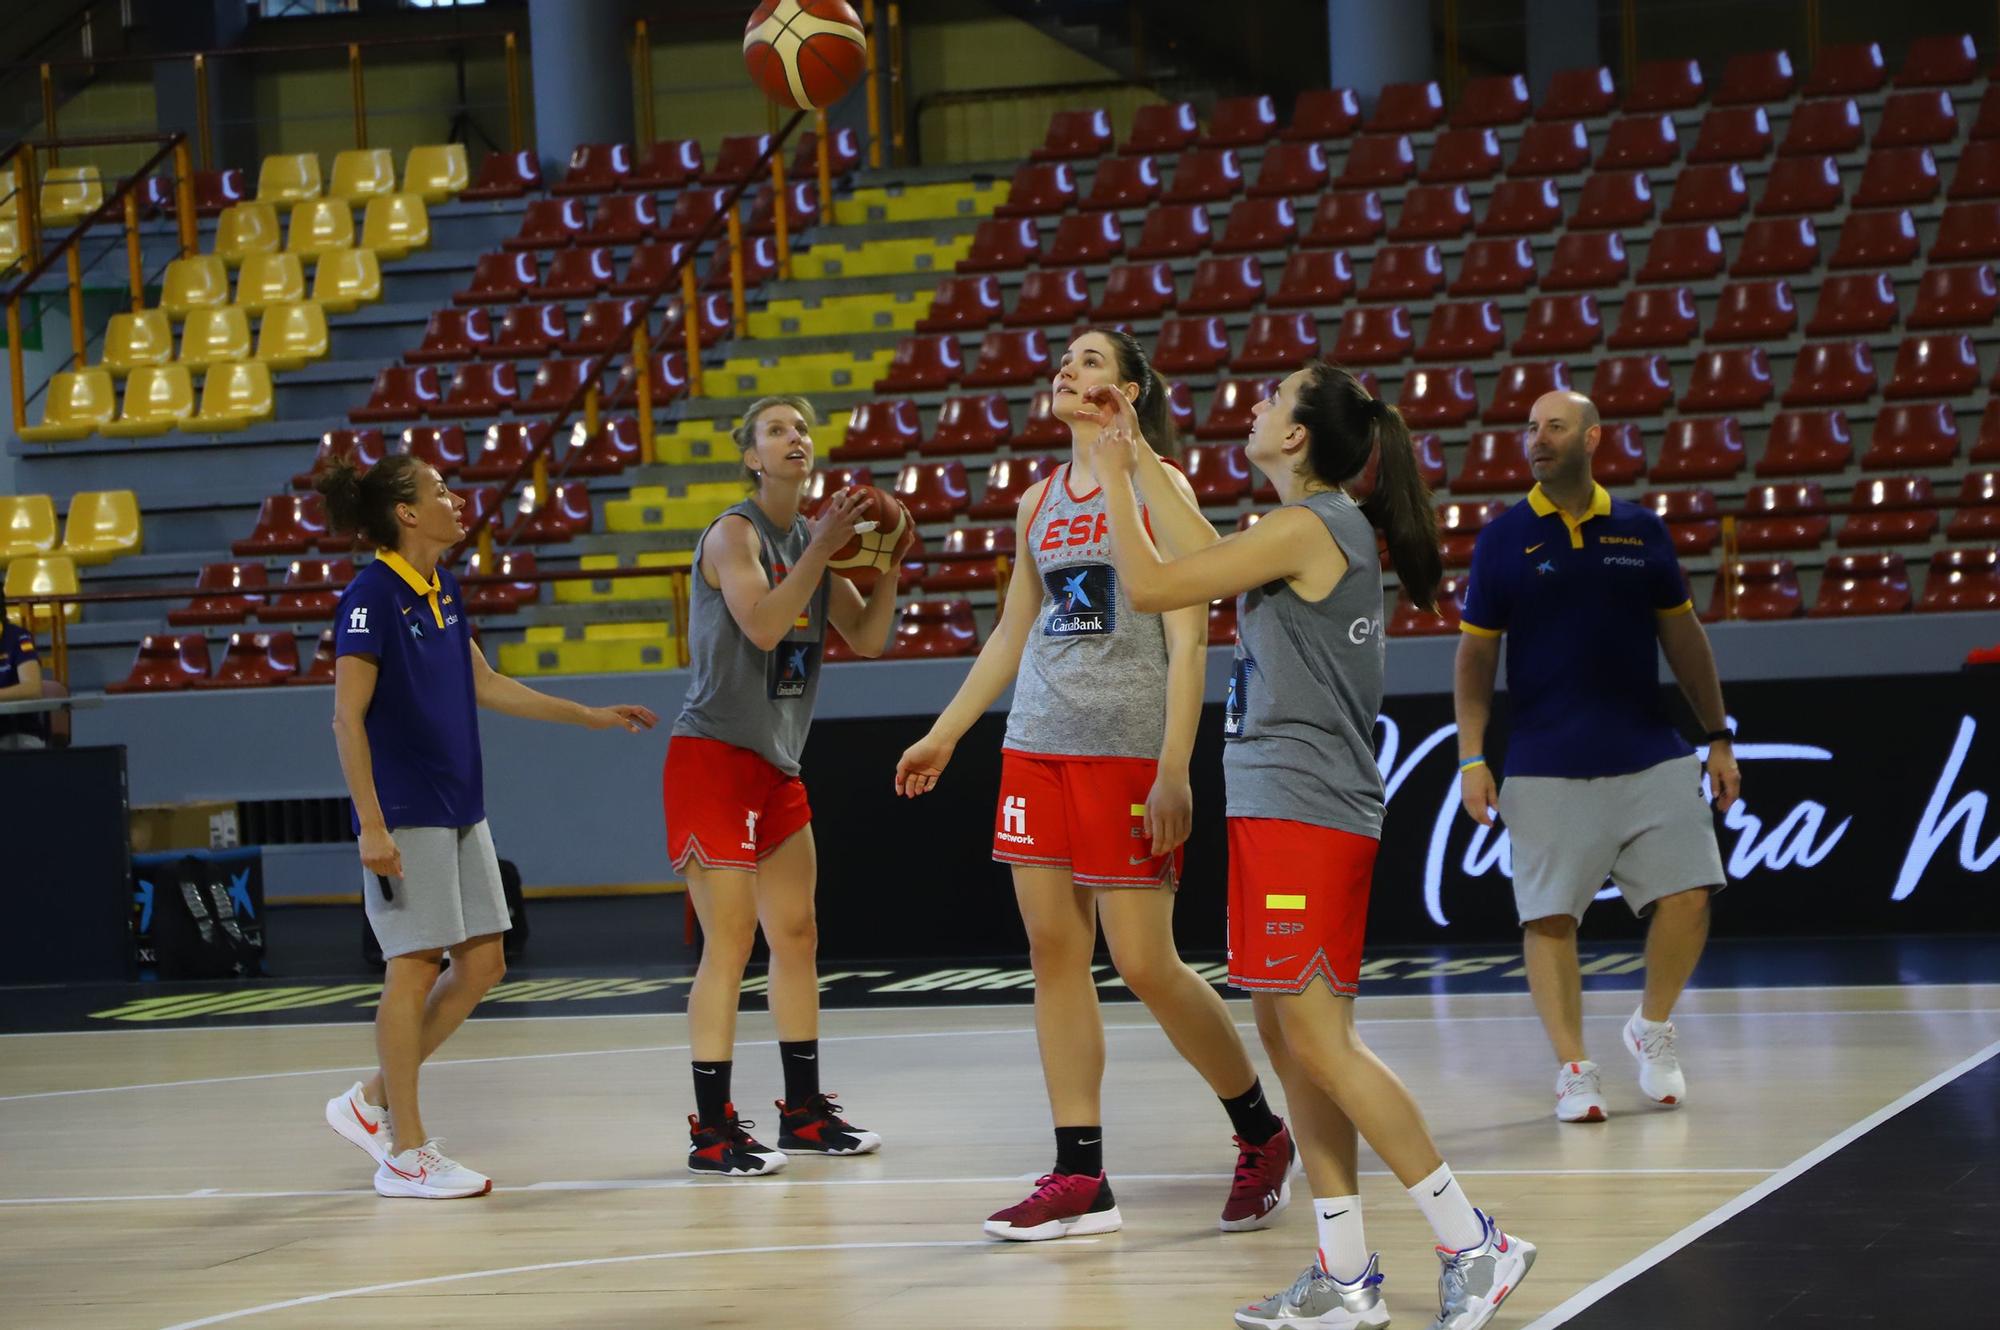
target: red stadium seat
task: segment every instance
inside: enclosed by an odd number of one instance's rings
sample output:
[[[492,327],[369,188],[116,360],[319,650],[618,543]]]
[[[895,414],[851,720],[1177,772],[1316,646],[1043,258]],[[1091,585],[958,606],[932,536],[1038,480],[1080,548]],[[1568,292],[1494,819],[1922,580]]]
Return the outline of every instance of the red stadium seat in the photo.
[[[1164,320],[1153,358],[1154,367],[1164,374],[1209,376],[1220,370],[1229,361],[1230,345],[1227,329],[1221,316],[1170,317]]]
[[[1962,150],[1947,195],[1948,200],[1955,201],[2000,198],[2000,140],[1989,139],[1967,143]]]
[[[983,337],[976,362],[963,375],[961,381],[965,387],[997,387],[1041,382],[1049,377],[1053,368],[1047,337],[1041,329],[991,331]]]
[[[1920,476],[1903,476],[1871,480],[1855,487],[1848,509],[1850,515],[1835,534],[1835,544],[1842,548],[1863,548],[1872,546],[1928,543],[1939,527],[1931,481]]]
[[[1756,161],[1771,155],[1774,142],[1768,114],[1762,106],[1718,107],[1707,112],[1702,122],[1695,146],[1689,151],[1688,161],[1692,164]]]
[[[1678,555],[1683,558],[1703,555],[1712,550],[1719,538],[1720,522],[1714,493],[1705,488],[1648,492],[1639,500],[1665,523]]]
[[[1275,390],[1276,381],[1263,379],[1226,379],[1219,383],[1212,397],[1208,414],[1194,430],[1195,438],[1205,441],[1223,440],[1240,441],[1248,436],[1253,420],[1252,407]]]
[[[647,359],[650,373],[652,402],[657,406],[662,406],[683,395],[688,386],[686,353],[677,351],[653,352]],[[622,409],[633,408],[637,406],[637,377],[634,364],[628,357],[619,367],[607,403],[611,407]]]
[[[189,679],[188,686],[199,689],[273,686],[298,673],[299,663],[295,637],[290,631],[232,633],[224,655],[210,677]]]
[[[1912,609],[1912,596],[1903,556],[1897,552],[1837,556],[1829,560],[1822,574],[1818,597],[1809,613],[1813,617],[1843,617],[1903,613]]]
[[[1161,197],[1165,203],[1203,203],[1229,200],[1242,193],[1245,187],[1245,179],[1236,151],[1228,148],[1204,148],[1187,151],[1181,155],[1168,185]]]
[[[595,380],[588,373],[590,361],[582,359],[551,359],[543,362],[538,368],[532,381],[523,388],[517,407],[522,413],[541,414],[555,414],[563,411],[573,403],[581,410],[585,386]]]
[[[1048,247],[1041,256],[1041,263],[1054,267],[1076,267],[1108,263],[1122,254],[1124,246],[1122,229],[1115,214],[1106,212],[1068,214],[1062,218]]]
[[[717,293],[698,296],[694,317],[698,344],[705,349],[731,336],[728,296]],[[657,340],[663,345],[685,345],[687,312],[678,298],[665,305]]]
[[[769,237],[748,237],[742,249],[742,275],[746,289],[753,291],[764,283],[777,277],[779,272],[775,241]],[[707,270],[701,281],[701,289],[726,292],[731,288],[734,278],[726,248],[719,246],[711,253]]]
[[[1957,508],[1947,529],[1947,539],[1955,542],[1988,541],[2000,539],[2000,472],[1986,471],[1966,474],[1956,498]]]
[[[1409,137],[1402,135],[1371,134],[1361,135],[1352,141],[1341,173],[1335,180],[1335,187],[1343,189],[1360,189],[1399,185],[1407,182],[1416,175],[1415,153]]]
[[[999,392],[981,395],[950,397],[942,405],[935,430],[920,446],[919,451],[926,455],[956,455],[993,452],[1007,443],[1012,432],[1011,416],[1005,396]]]
[[[611,194],[599,199],[589,226],[575,238],[581,243],[604,245],[630,245],[653,236],[661,224],[657,201],[652,194]]]
[[[1329,169],[1324,150],[1320,144],[1311,142],[1290,143],[1278,142],[1266,148],[1258,174],[1248,191],[1252,197],[1293,197],[1316,194],[1329,184]]]
[[[1499,355],[1504,347],[1505,329],[1498,304],[1492,300],[1440,304],[1436,307],[1428,325],[1423,343],[1417,354],[1418,359],[1428,363],[1486,359]]]
[[[632,169],[632,154],[630,146],[622,143],[578,144],[573,150],[563,176],[551,188],[551,192],[560,195],[595,194],[622,188]]]
[[[1537,275],[1533,251],[1527,239],[1486,238],[1471,241],[1460,261],[1458,272],[1448,286],[1452,296],[1467,296],[1513,294],[1524,292],[1534,285]]]
[[[1804,273],[1816,268],[1820,261],[1816,228],[1808,217],[1775,219],[1754,219],[1746,226],[1736,260],[1730,270],[1731,277],[1775,276]]]
[[[457,425],[438,426],[412,426],[405,429],[402,436],[402,450],[429,464],[448,480],[456,477],[468,460],[468,450],[463,428]]]
[[[1821,213],[1839,208],[1843,200],[1842,181],[1834,159],[1826,156],[1779,157],[1773,164],[1756,209],[1757,216],[1766,217]]]
[[[1025,218],[990,218],[979,223],[966,256],[955,265],[958,272],[996,272],[1022,269],[1035,262],[1039,255],[1039,234],[1033,220]]]
[[[1671,166],[1679,160],[1680,148],[1672,116],[1664,114],[1623,116],[1613,121],[1594,163],[1596,170],[1640,171]]]
[[[1072,324],[1087,317],[1090,309],[1090,292],[1082,270],[1072,269],[1030,271],[1025,274],[1013,309],[1007,311],[1002,320],[1003,326],[1014,327]]]
[[[1886,66],[1880,46],[1873,42],[1856,42],[1823,46],[1818,53],[1802,89],[1804,97],[1856,96],[1877,91],[1885,84],[1887,76]]]
[[[2000,548],[1941,550],[1933,553],[1922,599],[1917,606],[1918,612],[1944,612],[2000,609]]]
[[[558,248],[569,244],[587,229],[589,218],[589,204],[586,199],[538,199],[529,201],[517,233],[501,242],[509,250]]]
[[[1321,349],[1319,335],[1313,315],[1305,310],[1253,315],[1242,348],[1229,364],[1234,372],[1276,371],[1288,373],[1320,355]]]
[[[1314,209],[1312,220],[1300,243],[1310,247],[1319,247],[1373,244],[1385,233],[1384,213],[1379,195],[1374,190],[1329,192],[1321,197]]]
[[[894,491],[917,522],[947,521],[966,511],[969,500],[969,490],[964,465],[956,460],[910,463],[901,468],[894,484]]]
[[[1930,149],[1911,147],[1887,148],[1878,146],[1870,153],[1854,198],[1856,208],[1885,208],[1929,203],[1937,197],[1943,183]]]
[[[327,583],[344,585],[355,576],[355,563],[349,558],[327,559],[313,558],[291,561],[283,585],[285,590],[276,590],[256,612],[261,622],[294,623],[332,619],[341,595],[338,590],[304,591],[289,589]]]
[[[630,417],[614,417],[603,421],[599,429],[592,433],[573,427],[569,432],[561,466],[564,473],[572,477],[614,475],[642,461],[637,420]]]
[[[1832,475],[1845,471],[1852,458],[1852,436],[1844,413],[1836,409],[1817,411],[1780,411],[1773,419],[1763,455],[1759,458],[1754,472],[1761,478],[1812,475]]]
[[[532,150],[508,152],[487,152],[472,183],[458,194],[458,200],[466,202],[518,198],[530,190],[543,189],[543,179],[538,155]]]
[[[1797,82],[1791,57],[1782,49],[1737,52],[1727,59],[1713,99],[1720,106],[1758,105],[1789,100],[1795,91]]]
[[[1978,55],[1973,36],[1962,33],[1919,36],[1912,39],[1895,79],[1896,87],[1953,86],[1973,81],[1979,77]]]
[[[1452,238],[1466,234],[1472,229],[1473,215],[1469,193],[1463,186],[1421,185],[1410,187],[1395,223],[1390,230],[1390,238],[1399,241]]]
[[[997,580],[997,561],[1000,556],[1013,556],[1015,535],[1011,528],[1002,526],[975,527],[955,527],[946,533],[939,546],[936,563],[923,577],[922,588],[925,592],[971,591],[995,588]]]
[[[2000,258],[2000,199],[1948,204],[1940,220],[1935,240],[1928,256],[1933,263]]]
[[[431,418],[465,418],[497,415],[513,407],[518,397],[518,376],[512,362],[472,363],[459,366],[443,400],[429,409]]]
[[[1526,77],[1515,74],[1486,76],[1469,80],[1464,87],[1458,104],[1451,113],[1451,124],[1460,127],[1502,126],[1520,124],[1528,119],[1531,107]]]
[[[1652,222],[1654,209],[1651,187],[1643,174],[1631,171],[1598,171],[1586,178],[1578,203],[1569,220],[1572,229],[1611,229],[1642,226]]]
[[[1287,198],[1247,198],[1236,203],[1231,209],[1221,236],[1215,241],[1214,248],[1218,253],[1237,253],[1291,248],[1298,241],[1297,211]]]
[[[1798,329],[1798,313],[1790,287],[1783,279],[1731,281],[1718,296],[1714,317],[1704,335],[1706,341],[1722,343],[1778,340],[1788,337]]]
[[[1603,323],[1596,299],[1587,293],[1536,296],[1529,304],[1521,334],[1510,348],[1515,355],[1558,355],[1592,350],[1603,337]]]
[[[1737,561],[1718,568],[1710,608],[1703,618],[1712,621],[1722,620],[1733,605],[1733,618],[1748,621],[1779,621],[1800,617],[1803,612],[1803,601],[1794,564],[1788,558]]]
[[[1489,523],[1507,510],[1508,503],[1496,501],[1449,502],[1438,505],[1437,516],[1443,561],[1446,567],[1464,567],[1469,565],[1478,534]]]
[[[727,135],[722,138],[715,161],[704,170],[700,179],[702,184],[714,186],[733,185],[750,179],[759,174],[760,160],[770,147],[770,135]]]
[[[1288,258],[1277,287],[1266,302],[1273,308],[1294,308],[1332,305],[1351,297],[1355,289],[1355,279],[1346,252],[1334,250],[1296,250]]]
[[[1665,413],[1673,404],[1673,383],[1664,355],[1651,354],[1601,359],[1596,366],[1589,395],[1604,417],[1611,418],[1649,417]]]
[[[1954,397],[1975,392],[1981,383],[1979,361],[1971,336],[1961,333],[1936,333],[1907,337],[1900,343],[1890,381],[1884,390],[1885,397],[1893,399]]]
[[[1632,422],[1604,422],[1601,426],[1600,444],[1591,457],[1592,476],[1597,482],[1608,487],[1622,486],[1636,483],[1646,471],[1646,454],[1640,427]]]
[[[1813,337],[1843,336],[1887,331],[1895,326],[1899,312],[1894,284],[1886,273],[1831,273],[1822,284],[1816,308],[1806,327],[1807,335]]]
[[[914,325],[919,332],[981,331],[1001,318],[1003,311],[999,281],[991,276],[946,276],[939,280],[928,313]]]
[[[1669,223],[1703,222],[1729,220],[1743,216],[1749,209],[1749,197],[1741,166],[1734,164],[1689,165],[1678,176],[1670,202],[1662,218]]]
[[[1419,471],[1428,487],[1435,491],[1444,487],[1447,481],[1447,473],[1441,440],[1436,433],[1419,433],[1412,435],[1412,444],[1417,460]]]
[[[970,517],[987,519],[1012,517],[1023,494],[1038,481],[1054,473],[1059,463],[1051,456],[1027,457],[1017,456],[996,458],[988,470],[984,491],[980,499],[965,510]]]
[[[1252,256],[1203,258],[1197,266],[1188,295],[1179,304],[1184,313],[1213,313],[1249,309],[1263,302],[1264,290],[1261,264]]]
[[[1507,175],[1516,179],[1577,174],[1587,170],[1590,164],[1590,147],[1587,131],[1580,121],[1531,124],[1526,127],[1512,161],[1507,168]]]
[[[888,372],[872,386],[877,393],[893,393],[937,391],[959,381],[965,369],[957,340],[948,334],[935,335],[919,335],[902,337],[895,349]]]
[[[1197,502],[1205,506],[1235,503],[1249,493],[1252,480],[1250,466],[1242,447],[1236,444],[1194,445],[1186,449],[1183,458],[1183,469],[1193,489]]]
[[[1349,87],[1302,90],[1295,100],[1291,121],[1278,135],[1283,140],[1322,143],[1346,138],[1355,132],[1361,121],[1361,110],[1357,94]]]
[[[830,495],[843,489],[873,484],[873,472],[867,466],[833,466],[816,468],[807,484],[806,496],[802,504],[802,511],[813,512]]]
[[[1198,118],[1192,102],[1142,104],[1134,112],[1131,135],[1119,149],[1120,155],[1176,154],[1194,146],[1200,131]]]
[[[532,497],[532,490],[524,491],[523,512],[503,533],[510,542],[536,544],[563,543],[576,536],[589,534],[595,523],[587,486],[580,482],[553,484],[545,502],[538,502],[531,510],[526,507]]]
[[[337,428],[324,432],[317,447],[311,469],[294,475],[292,482],[294,489],[311,489],[319,477],[337,461],[350,461],[357,470],[366,472],[387,455],[387,447],[381,430],[372,428],[356,429]]]
[[[1444,576],[1439,583],[1436,596],[1437,612],[1431,613],[1418,609],[1405,588],[1400,588],[1386,630],[1390,636],[1458,635],[1467,578]]]
[[[975,655],[979,649],[978,633],[970,602],[964,599],[914,600],[905,604],[898,613],[894,634],[883,658],[904,659],[935,657],[959,657]]]
[[[217,563],[204,565],[196,582],[198,593],[187,606],[170,611],[167,616],[169,624],[178,626],[218,625],[244,622],[264,600],[268,581],[265,567],[260,563]]]
[[[2000,396],[1990,400],[1982,417],[1979,434],[1970,454],[1970,460],[1976,463],[2000,461]]]
[[[1264,94],[1219,98],[1212,109],[1209,128],[1201,134],[1200,143],[1213,147],[1244,147],[1262,144],[1272,139],[1278,132],[1277,116],[1273,100]]]
[[[410,367],[391,366],[378,370],[368,402],[347,412],[354,423],[417,420],[442,402],[437,368],[427,365]]]
[[[478,615],[514,613],[539,599],[540,585],[533,581],[509,581],[463,587],[464,600],[469,612]],[[496,552],[490,570],[475,549],[468,558],[465,572],[468,578],[488,576],[514,578],[531,576],[537,571],[534,553],[526,550],[504,550]]]
[[[698,182],[704,169],[703,149],[696,139],[658,140],[637,153],[625,182],[628,188],[643,190],[679,189]]]
[[[1359,365],[1396,363],[1409,357],[1414,348],[1414,338],[1407,310],[1399,305],[1373,307],[1362,306],[1350,307],[1342,317],[1332,357],[1338,363]]]
[[[331,685],[335,678],[335,633],[331,628],[321,632],[311,661],[296,675],[283,681],[288,685]],[[469,591],[466,599],[472,600]]]
[[[1705,281],[1721,274],[1724,261],[1723,247],[1719,233],[1713,225],[1664,226],[1654,232],[1648,245],[1646,259],[1636,278],[1641,283],[1680,283]]]
[[[1948,143],[1958,136],[1956,114],[1950,94],[1941,88],[1893,93],[1885,101],[1873,141],[1874,148],[1926,146]]]
[[[409,363],[440,363],[472,358],[491,347],[493,332],[490,316],[484,308],[438,310],[430,315],[420,345],[404,353],[403,360]]]
[[[678,288],[677,268],[687,251],[685,242],[640,244],[635,248],[624,275],[611,285],[611,292],[623,296],[647,295],[659,291]]]
[[[1628,279],[1629,267],[1625,244],[1617,233],[1565,233],[1558,238],[1551,264],[1541,281],[1542,288],[1549,291],[1595,290],[1618,287]]]
[[[530,462],[534,453],[548,438],[549,429],[547,421],[497,423],[487,427],[479,451],[460,469],[459,478],[465,481],[479,483],[508,480]]]
[[[829,454],[833,460],[843,462],[902,456],[917,449],[923,437],[916,403],[908,398],[866,400],[854,406],[842,444]]]
[[[1438,294],[1445,285],[1442,257],[1437,245],[1384,245],[1377,254],[1366,281],[1359,294],[1363,301],[1395,301],[1428,299]]]
[[[1562,207],[1554,180],[1508,180],[1497,183],[1488,202],[1485,214],[1478,222],[1477,233],[1483,236],[1542,234],[1557,230],[1562,224]]]
[[[526,294],[533,299],[569,299],[590,297],[606,292],[617,276],[613,252],[609,247],[567,249],[557,252],[552,258],[538,285]]]
[[[1740,474],[1746,463],[1745,443],[1740,426],[1733,415],[1670,421],[1659,458],[1649,472],[1649,479],[1656,483],[1674,483],[1729,480]]]
[[[1689,387],[1678,404],[1683,412],[1713,412],[1754,411],[1762,408],[1771,398],[1773,391],[1771,368],[1763,347],[1749,347],[1706,350],[1697,355]]]
[[[1445,115],[1442,91],[1436,82],[1388,82],[1381,87],[1376,108],[1364,127],[1371,133],[1396,133],[1421,131],[1435,128],[1443,123]]]
[[[627,330],[628,322],[635,328],[650,324],[649,316],[641,314],[645,301],[634,298],[593,301],[585,307],[574,333],[564,338],[557,349],[568,355],[588,356],[629,346],[633,333]]]
[[[1011,446],[1017,450],[1067,447],[1071,440],[1069,426],[1053,415],[1053,396],[1051,391],[1044,389],[1036,392],[1031,399],[1025,419],[1020,429],[1014,433]],[[1185,385],[1175,385],[1184,391]]]
[[[1867,342],[1856,340],[1805,344],[1800,351],[1789,383],[1781,399],[1785,406],[1833,405],[1864,401],[1873,396],[1878,383]]]
[[[569,335],[565,307],[558,304],[520,305],[507,311],[502,318],[486,351],[488,357],[500,359],[544,357],[553,353]]]
[[[1990,327],[2000,316],[2000,283],[1996,283],[1993,267],[1983,263],[1964,267],[1937,267],[1927,270],[1922,277],[1909,325],[1913,330],[1962,327]]]
[[[693,241],[700,237],[722,213],[729,191],[724,187],[696,187],[683,190],[676,198],[673,208],[658,230],[663,239]],[[720,232],[721,224],[716,222],[716,232]]]
[[[1699,332],[1698,317],[1692,291],[1686,287],[1660,287],[1656,288],[1637,288],[1628,293],[1621,309],[1618,325],[1606,344],[1615,349],[1685,346],[1696,340]]]
[[[1471,370],[1463,366],[1414,369],[1406,376],[1396,405],[1411,427],[1447,429],[1464,425],[1477,414],[1479,405]]]
[[[1468,441],[1459,472],[1450,483],[1451,493],[1460,494],[1523,493],[1534,484],[1523,433],[1518,430],[1474,432]]]
[[[1143,156],[1127,158],[1110,158],[1098,163],[1090,188],[1080,205],[1083,210],[1125,210],[1149,207],[1160,199],[1162,183],[1154,158]]]
[[[1537,121],[1558,121],[1592,119],[1609,114],[1617,104],[1615,86],[1610,68],[1600,66],[1559,70],[1554,73],[1535,113]]]
[[[1800,103],[1794,110],[1778,154],[1783,157],[1806,156],[1838,156],[1857,151],[1865,141],[1859,106],[1850,97]]]
[[[1498,135],[1491,129],[1460,128],[1441,131],[1419,176],[1424,182],[1437,184],[1487,180],[1499,175],[1503,165]]]
[[[483,253],[476,262],[472,280],[466,288],[453,294],[453,303],[463,305],[480,305],[520,300],[539,280],[538,263],[533,253]]]
[[[267,498],[262,502],[252,534],[231,544],[231,552],[239,557],[279,554],[293,555],[302,554],[329,531],[324,502],[316,492],[302,495],[280,495]]]
[[[1176,289],[1170,266],[1160,262],[1115,264],[1110,270],[1102,299],[1091,311],[1091,318],[1096,321],[1133,320],[1154,318],[1175,307]]]
[[[1109,113],[1100,108],[1084,110],[1059,110],[1052,115],[1043,145],[1031,153],[1032,160],[1086,160],[1111,156],[1113,149],[1113,133]]]
[[[2000,138],[2000,84],[1990,83],[1983,95],[1969,135],[1971,141],[1977,142]]]
[[[1694,60],[1661,59],[1642,62],[1637,66],[1623,102],[1626,113],[1643,112],[1667,112],[1687,109],[1698,105],[1705,97],[1705,87],[1699,63]]]
[[[1196,255],[1208,247],[1213,235],[1207,211],[1202,205],[1160,206],[1148,212],[1139,239],[1129,248],[1130,257],[1142,259],[1164,259]]]

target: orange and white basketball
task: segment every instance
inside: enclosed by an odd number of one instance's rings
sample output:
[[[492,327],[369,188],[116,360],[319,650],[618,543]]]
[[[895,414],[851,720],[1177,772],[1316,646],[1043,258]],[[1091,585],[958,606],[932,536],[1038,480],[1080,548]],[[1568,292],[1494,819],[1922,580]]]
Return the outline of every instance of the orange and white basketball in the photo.
[[[744,34],[743,53],[749,75],[773,102],[796,109],[824,109],[841,100],[863,77],[866,66],[866,33],[857,14],[845,0],[763,0],[752,13]]]

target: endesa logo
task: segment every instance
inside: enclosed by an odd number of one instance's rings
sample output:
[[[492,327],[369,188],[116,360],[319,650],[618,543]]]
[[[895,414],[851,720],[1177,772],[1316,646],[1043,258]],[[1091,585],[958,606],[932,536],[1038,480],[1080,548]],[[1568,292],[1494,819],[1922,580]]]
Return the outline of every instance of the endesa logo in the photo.
[[[1108,634],[1116,629],[1116,571],[1109,564],[1073,564],[1045,570],[1044,579],[1049,608],[1043,629],[1043,636],[1056,637]]]

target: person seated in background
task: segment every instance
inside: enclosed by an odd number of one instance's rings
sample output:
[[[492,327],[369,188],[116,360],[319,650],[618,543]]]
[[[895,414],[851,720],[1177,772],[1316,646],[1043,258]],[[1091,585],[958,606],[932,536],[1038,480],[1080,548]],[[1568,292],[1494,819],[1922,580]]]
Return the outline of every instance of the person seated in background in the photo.
[[[0,702],[39,700],[43,697],[43,677],[34,636],[27,630],[0,616]],[[42,748],[47,746],[47,713],[13,715],[0,714],[0,749]],[[4,612],[4,601],[0,601],[0,612]]]

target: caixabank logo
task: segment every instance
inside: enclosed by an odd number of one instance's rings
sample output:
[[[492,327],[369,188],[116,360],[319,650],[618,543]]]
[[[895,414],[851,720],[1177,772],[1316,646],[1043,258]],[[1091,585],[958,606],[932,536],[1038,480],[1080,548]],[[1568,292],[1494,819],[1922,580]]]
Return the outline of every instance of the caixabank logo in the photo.
[[[1044,637],[1064,637],[1110,634],[1116,628],[1116,571],[1111,565],[1091,563],[1062,566],[1044,571],[1044,581],[1050,605],[1043,629]]]

